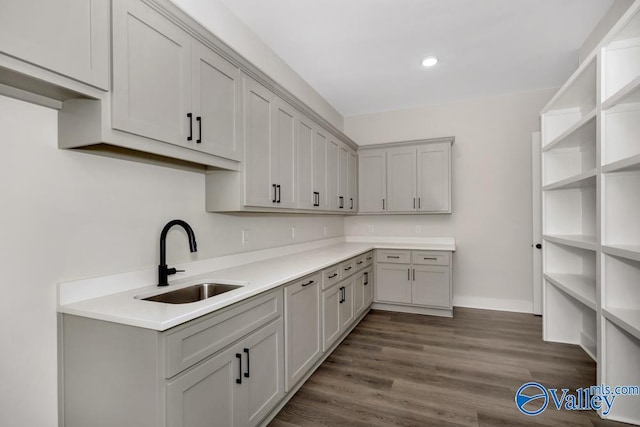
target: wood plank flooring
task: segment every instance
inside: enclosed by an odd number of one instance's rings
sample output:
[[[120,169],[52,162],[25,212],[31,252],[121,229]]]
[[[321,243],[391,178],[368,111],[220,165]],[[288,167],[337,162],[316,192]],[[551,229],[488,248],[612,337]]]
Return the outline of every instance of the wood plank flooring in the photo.
[[[558,411],[552,403],[542,414],[532,417],[520,413],[514,403],[515,392],[524,382],[537,381],[549,388],[577,388],[596,384],[595,363],[577,346],[543,342],[541,338],[541,318],[526,314],[456,308],[453,319],[372,310],[355,329],[325,361],[281,411],[269,426],[276,427],[309,426],[579,426],[591,427],[622,426],[627,424],[601,420],[594,411]]]

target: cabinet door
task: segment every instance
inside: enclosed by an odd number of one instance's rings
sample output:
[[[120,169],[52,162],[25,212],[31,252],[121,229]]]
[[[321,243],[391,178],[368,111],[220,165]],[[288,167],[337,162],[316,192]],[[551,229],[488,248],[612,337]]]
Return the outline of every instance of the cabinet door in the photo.
[[[413,265],[412,304],[451,308],[451,292],[450,271],[449,267],[437,266]]]
[[[317,196],[319,200],[317,208],[323,210],[328,210],[327,178],[327,172],[328,168],[327,157],[327,145],[328,143],[326,134],[320,129],[314,130],[313,147],[313,191],[318,192]]]
[[[235,383],[240,378],[240,359],[236,358],[237,351],[234,347],[219,354],[172,380],[167,382],[166,390],[167,414],[167,425],[175,427],[202,427],[214,425],[221,425],[228,426],[241,425],[238,416],[243,413],[242,394],[242,385]]]
[[[194,41],[192,47],[192,62],[193,106],[192,111],[194,118],[193,130],[194,148],[207,153],[240,161],[242,126],[242,90],[240,70],[201,43]]]
[[[109,2],[101,0],[59,0],[53,1],[31,0],[3,0],[0,15],[0,51],[7,54],[105,90],[109,90]],[[114,1],[115,7],[120,5]]]
[[[245,145],[245,205],[270,207],[275,206],[277,193],[271,178],[272,140],[272,107],[275,98],[274,94],[247,76],[244,80],[244,123]]]
[[[357,157],[354,151],[349,151],[348,172],[348,209],[352,212],[357,212],[358,208],[357,180]]]
[[[359,152],[359,212],[384,212],[386,207],[386,150],[367,151]]]
[[[364,270],[363,276],[364,308],[369,307],[373,301],[374,297],[374,290],[373,269],[370,267]]]
[[[348,281],[342,282],[342,291],[343,295],[339,309],[340,313],[340,327],[341,333],[345,331],[352,323],[354,319],[355,315],[354,309],[355,303],[354,298],[355,294],[354,290],[355,286],[355,282],[353,278]]]
[[[290,106],[276,97],[275,108],[273,115],[274,122],[272,126],[274,133],[272,139],[271,162],[271,182],[277,185],[277,200],[274,207],[291,208],[297,207],[295,169],[296,117],[297,114],[294,108]]]
[[[359,272],[356,276],[354,280],[354,311],[356,316],[359,315],[364,308],[364,272]]]
[[[323,327],[323,351],[327,351],[340,335],[340,315],[341,287],[337,285],[332,288],[323,292],[322,297]]]
[[[241,342],[243,362],[243,386],[245,386],[246,405],[246,411],[242,410],[240,415],[235,420],[240,422],[234,425],[243,426],[256,425],[271,411],[284,395],[284,359],[283,322],[280,320],[259,330],[248,337]],[[214,425],[229,425],[220,423],[216,420]],[[248,415],[246,419],[241,419],[244,414]]]
[[[286,369],[287,373],[286,390],[289,391],[309,370],[322,354],[321,343],[321,275],[317,274],[312,277],[295,283],[285,288],[285,331],[287,356],[286,361]]]
[[[417,183],[418,205],[420,211],[431,212],[451,212],[450,191],[451,144],[435,144],[423,146],[418,148],[417,153],[418,162],[417,169],[418,179]]]
[[[191,37],[185,32],[158,13],[140,1],[115,0],[113,4],[113,53],[112,126],[117,129],[166,142],[183,146],[194,146],[195,140],[188,140],[196,120],[187,116],[191,111]]]
[[[377,264],[375,285],[376,287],[376,301],[404,303],[410,304],[412,300],[411,273],[411,269],[410,265],[400,264]]]
[[[313,143],[314,133],[314,127],[310,120],[304,117],[300,117],[297,122],[297,178],[298,208],[311,209],[315,208],[318,201],[318,195],[315,194],[316,191],[313,186],[314,170],[314,147]]]
[[[343,145],[339,143],[338,160],[338,189],[339,209],[345,211],[349,210],[350,205],[348,200],[349,196],[349,173],[348,169],[349,159],[349,150]]]
[[[388,211],[393,212],[406,212],[415,210],[417,208],[416,191],[416,148],[399,148],[388,150],[387,157],[388,201],[389,202]]]
[[[328,209],[331,210],[339,211],[338,177],[339,169],[339,144],[333,139],[329,138],[327,144],[327,172],[326,176],[327,188],[327,197]]]

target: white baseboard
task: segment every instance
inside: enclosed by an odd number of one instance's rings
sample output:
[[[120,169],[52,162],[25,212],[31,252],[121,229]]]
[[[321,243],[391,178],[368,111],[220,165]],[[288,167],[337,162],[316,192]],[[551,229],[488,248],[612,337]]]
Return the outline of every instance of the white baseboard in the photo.
[[[533,301],[500,299],[490,298],[474,297],[454,296],[453,303],[454,307],[462,307],[482,309],[503,311],[525,313],[533,313]]]

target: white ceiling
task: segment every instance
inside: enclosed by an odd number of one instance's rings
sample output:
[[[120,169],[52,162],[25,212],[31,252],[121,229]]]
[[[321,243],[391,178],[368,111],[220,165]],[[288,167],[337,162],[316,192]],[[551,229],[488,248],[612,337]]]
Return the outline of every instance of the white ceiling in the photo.
[[[492,95],[560,86],[577,66],[579,48],[611,5],[614,0],[220,0],[344,116],[348,116]],[[428,55],[438,56],[440,63],[428,70],[421,66],[421,60]]]

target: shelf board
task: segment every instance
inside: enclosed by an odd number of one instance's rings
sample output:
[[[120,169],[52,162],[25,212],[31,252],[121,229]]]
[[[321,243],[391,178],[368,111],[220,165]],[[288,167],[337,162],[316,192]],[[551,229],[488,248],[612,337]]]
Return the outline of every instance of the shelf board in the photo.
[[[602,245],[602,251],[607,254],[619,257],[633,260],[640,261],[640,245],[625,245],[618,244],[614,245]]]
[[[595,54],[591,53],[587,58],[578,68],[553,97],[542,110],[540,114],[545,114],[552,111],[576,107],[581,107],[590,104],[595,107],[596,86],[595,82],[596,78],[596,61]]]
[[[595,188],[596,182],[596,169],[592,169],[579,174],[545,186],[543,187],[543,191],[561,190],[568,189],[587,188],[591,187]]]
[[[640,309],[628,309],[608,307],[603,307],[602,312],[605,318],[620,328],[632,335],[637,339],[640,340]]]
[[[576,274],[546,273],[544,276],[546,280],[567,294],[580,302],[584,305],[595,311],[596,309],[596,284],[595,280],[582,275]]]
[[[640,171],[640,154],[633,156],[616,161],[603,166],[602,169],[603,173],[619,172],[636,171]]]
[[[579,235],[543,235],[543,238],[549,242],[561,244],[567,246],[575,247],[588,250],[596,250],[595,236]]]
[[[596,134],[595,129],[596,113],[596,109],[593,109],[579,121],[570,127],[560,135],[543,147],[541,151],[545,152],[553,149],[578,147],[590,142],[595,143]]]
[[[608,110],[615,107],[619,105],[640,102],[640,76],[638,76],[604,101],[602,105],[602,110]]]

